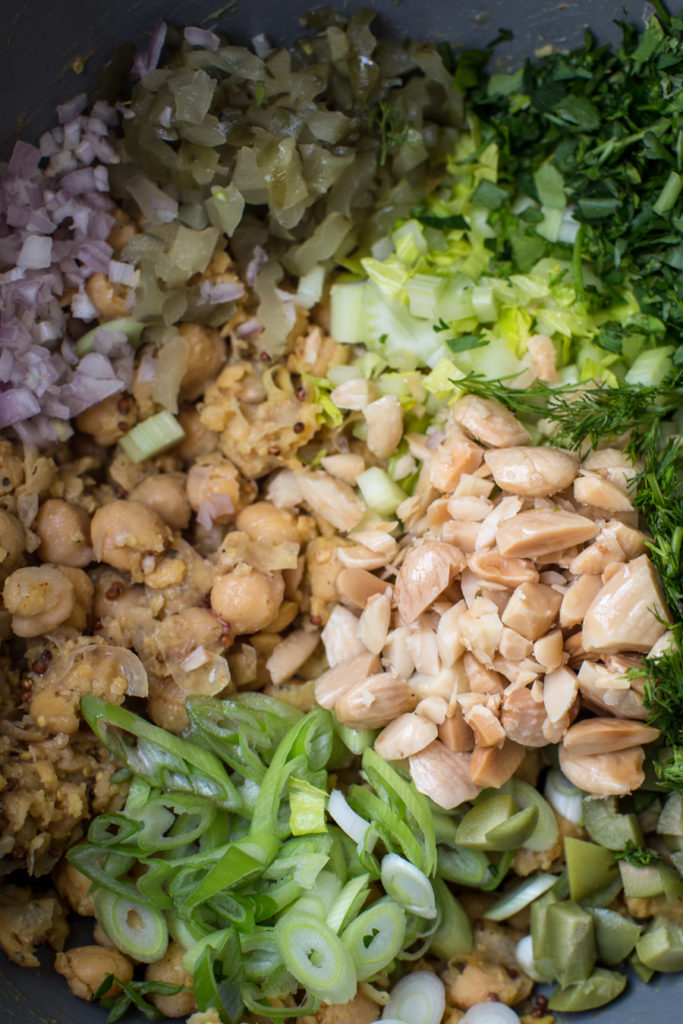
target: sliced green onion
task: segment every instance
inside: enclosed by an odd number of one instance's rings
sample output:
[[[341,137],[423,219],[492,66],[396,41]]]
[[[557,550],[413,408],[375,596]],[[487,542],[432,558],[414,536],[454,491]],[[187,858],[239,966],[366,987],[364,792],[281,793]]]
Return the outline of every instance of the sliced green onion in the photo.
[[[372,749],[368,747],[362,756],[362,768],[372,786],[381,797],[387,800],[416,835],[420,850],[420,857],[412,857],[404,850],[407,857],[429,876],[433,873],[436,863],[436,847],[434,827],[431,811],[427,798],[418,792],[413,782],[409,782],[402,778],[394,768],[385,761]]]
[[[234,1021],[240,1020],[243,1009],[242,987],[243,973],[241,952],[235,929],[228,929],[221,948],[213,949],[209,944],[202,950],[195,964],[193,975],[193,987],[198,1008],[203,1012],[215,1008],[221,1020]]]
[[[482,915],[486,920],[502,921],[512,916],[531,903],[555,884],[557,880],[557,876],[546,873],[540,873],[530,878],[524,879],[521,883],[505,894]]]
[[[342,725],[335,720],[335,731],[341,740],[350,752],[356,755],[361,755],[369,746],[373,746],[378,733],[377,729],[354,729]]]
[[[175,910],[169,909],[165,915],[170,937],[186,950],[190,949],[199,939],[203,937],[203,929],[194,921],[180,916]]]
[[[536,982],[542,983],[548,980],[542,977],[538,972],[533,954],[533,941],[530,934],[520,939],[515,948],[515,960],[523,971]]]
[[[436,916],[436,902],[433,888],[429,880],[423,872],[413,864],[394,853],[387,853],[381,863],[381,880],[385,890],[394,900],[415,916],[432,919]]]
[[[141,334],[146,325],[133,317],[125,317],[109,320],[86,332],[76,343],[76,355],[81,358],[92,351],[95,334],[100,330],[117,331],[123,332],[133,348],[137,348],[140,343]]]
[[[389,1001],[384,1008],[383,1019],[394,1017],[415,1024],[440,1024],[445,1010],[445,991],[443,983],[434,973],[427,971],[417,971],[403,977],[392,989]]]
[[[488,1002],[478,1003],[470,1007],[461,1019],[461,1024],[520,1024],[520,1017],[512,1008],[501,1002]]]
[[[98,921],[109,938],[120,951],[143,963],[152,963],[160,959],[165,953],[168,943],[168,928],[163,914],[156,909],[136,901],[119,896],[111,892],[99,891],[95,898],[95,907]]]
[[[230,844],[221,858],[211,869],[184,902],[188,909],[199,904],[220,892],[257,877],[262,874],[264,870],[275,858],[280,848],[278,840],[268,835],[257,836],[250,834],[249,836]]]
[[[560,816],[577,825],[582,823],[583,813],[583,791],[574,786],[559,770],[553,769],[548,773],[544,791],[545,798]]]
[[[471,953],[473,945],[472,925],[466,912],[445,881],[437,876],[434,880],[434,891],[437,903],[438,925],[431,939],[430,950],[434,955],[446,960]]]
[[[389,517],[393,515],[401,503],[406,499],[407,495],[389,476],[384,470],[378,467],[371,467],[358,475],[356,482],[366,505],[383,517]]]
[[[221,948],[232,929],[222,929],[224,930],[215,931],[208,934],[193,942],[187,949],[182,958],[182,967],[191,975],[199,958],[207,946],[217,950]]]
[[[402,948],[405,936],[406,924],[405,911],[391,898],[383,898],[371,906],[346,928],[340,937],[351,955],[355,968],[358,981],[368,980],[390,965]]]
[[[363,843],[370,832],[372,828],[369,822],[358,814],[352,809],[343,793],[335,788],[330,794],[327,807],[328,813],[342,830],[357,844]]]
[[[336,897],[328,912],[326,920],[328,925],[338,934],[342,932],[350,922],[359,913],[369,894],[370,890],[369,884],[371,876],[366,873],[349,880]]]
[[[139,423],[121,437],[119,443],[125,454],[135,463],[139,463],[164,452],[180,441],[185,437],[185,431],[175,417],[169,411],[162,411]]]
[[[325,808],[328,797],[327,792],[312,785],[304,779],[289,778],[290,830],[294,836],[304,835],[314,833],[323,833],[327,831]]]
[[[301,985],[318,998],[332,1004],[348,1002],[356,994],[356,974],[350,954],[340,939],[327,924],[291,910],[284,914],[275,925],[274,936],[280,954],[287,967]]]
[[[154,796],[138,813],[142,826],[137,838],[138,845],[143,852],[155,852],[174,848],[182,845],[191,843],[205,833],[212,823],[216,813],[216,808],[206,801],[194,796],[179,794]]]

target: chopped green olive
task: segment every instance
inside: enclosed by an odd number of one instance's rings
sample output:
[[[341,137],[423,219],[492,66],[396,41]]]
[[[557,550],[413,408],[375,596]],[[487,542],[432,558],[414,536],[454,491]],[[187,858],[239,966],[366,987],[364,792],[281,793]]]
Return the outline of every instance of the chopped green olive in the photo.
[[[564,901],[551,904],[548,908],[546,919],[546,943],[548,955],[555,976],[563,987],[588,978],[596,962],[597,952],[593,921],[589,913],[572,901]]]
[[[623,961],[633,950],[642,930],[640,926],[622,914],[609,908],[588,908],[589,913],[593,920],[597,950],[598,960],[606,966],[614,966]]]
[[[617,801],[615,797],[596,798],[588,797],[583,799],[583,823],[590,838],[601,846],[609,850],[623,850],[629,841],[638,846],[643,846],[643,836],[641,827],[636,815],[619,813],[617,809]]]
[[[639,959],[646,967],[656,971],[669,973],[683,970],[683,935],[680,925],[666,918],[655,918],[654,922],[640,938],[636,945],[636,952]]]
[[[611,852],[596,844],[571,837],[566,837],[564,843],[571,898],[577,902],[581,900],[607,885],[615,878],[618,870]]]
[[[597,1008],[610,1002],[620,995],[626,984],[626,977],[618,972],[607,970],[603,968],[596,968],[589,978],[555,990],[548,1003],[548,1009],[555,1011],[584,1011]]]

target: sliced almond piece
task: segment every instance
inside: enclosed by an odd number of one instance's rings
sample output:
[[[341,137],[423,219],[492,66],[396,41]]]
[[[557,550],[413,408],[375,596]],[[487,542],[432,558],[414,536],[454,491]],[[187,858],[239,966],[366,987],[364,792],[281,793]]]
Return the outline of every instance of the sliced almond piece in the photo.
[[[421,699],[414,712],[439,726],[446,720],[448,713],[448,703],[443,697],[435,696],[431,696]]]
[[[321,638],[324,646],[328,664],[332,667],[357,655],[364,653],[365,647],[362,641],[358,637],[359,618],[348,609],[341,605],[336,605],[332,610],[327,623],[322,631]]]
[[[575,756],[605,753],[627,749],[631,747],[645,745],[659,738],[659,731],[638,721],[605,717],[597,717],[576,723],[570,727],[564,738],[565,749]]]
[[[584,651],[591,652],[648,651],[666,629],[665,623],[670,621],[660,585],[648,556],[642,555],[633,561],[618,567],[587,609],[582,630],[582,640]]]
[[[633,505],[624,491],[616,485],[596,475],[587,474],[578,476],[574,482],[574,496],[577,502],[614,512],[629,511],[633,509]]]
[[[547,745],[547,741],[541,729],[546,716],[544,703],[535,701],[529,687],[523,686],[505,692],[501,714],[501,723],[506,734],[510,739],[523,746],[535,748]]]
[[[418,791],[426,795],[444,809],[450,810],[464,802],[474,799],[479,794],[479,787],[472,782],[470,771],[470,754],[452,752],[438,739],[409,759],[410,772]]]
[[[313,512],[341,532],[347,532],[357,525],[365,514],[366,508],[349,485],[323,471],[302,471],[297,474],[297,480],[302,496]]]
[[[564,642],[563,634],[560,629],[556,629],[535,641],[533,647],[534,659],[546,669],[546,672],[552,672],[563,664]]]
[[[555,724],[567,714],[574,703],[578,690],[578,679],[575,673],[565,667],[561,667],[546,674],[543,683],[543,699],[547,715],[551,723]]]
[[[526,582],[538,582],[539,574],[532,561],[518,558],[506,558],[496,550],[480,550],[468,555],[467,563],[470,570],[480,579],[512,588]]]
[[[378,673],[357,684],[345,692],[335,705],[335,713],[341,724],[360,729],[383,727],[403,713],[413,710],[418,702],[417,697],[407,680],[389,673]]]
[[[429,480],[432,486],[443,493],[451,493],[464,473],[472,474],[482,462],[483,450],[468,438],[458,429],[452,428],[441,443],[430,454],[428,465]]]
[[[562,602],[562,595],[552,588],[540,583],[523,583],[515,589],[502,615],[502,623],[533,642],[546,633],[554,621]]]
[[[495,603],[485,598],[476,598],[460,617],[459,622],[460,638],[465,647],[485,666],[492,667],[493,658],[499,645],[503,627]]]
[[[473,731],[465,720],[461,706],[455,702],[452,715],[444,720],[438,727],[439,738],[452,752],[468,752],[473,750],[475,742]]]
[[[460,601],[440,616],[437,631],[437,641],[439,653],[442,663],[447,666],[453,665],[461,656],[465,649],[464,643],[460,634],[459,623],[460,618],[466,610],[466,605],[464,601]]]
[[[443,525],[441,529],[441,536],[444,541],[454,545],[467,554],[475,551],[477,540],[481,527],[480,523],[469,521],[459,521],[447,520]]]
[[[360,617],[358,624],[358,636],[367,648],[375,654],[379,654],[384,647],[388,633],[391,616],[391,600],[388,593],[371,595]]]
[[[354,453],[342,453],[323,457],[321,460],[321,467],[332,476],[339,479],[353,487],[357,478],[366,468],[364,457]]]
[[[468,395],[456,402],[452,409],[452,416],[472,437],[492,447],[501,448],[524,444],[529,441],[529,433],[510,411],[498,402],[473,395]]]
[[[539,557],[584,543],[597,535],[600,526],[595,522],[583,516],[559,509],[539,509],[521,512],[512,518],[504,520],[498,527],[496,537],[498,547],[503,555],[515,557]]]
[[[414,713],[405,713],[396,718],[385,727],[376,739],[374,748],[377,753],[386,760],[400,760],[415,754],[426,747],[437,738],[437,725]]]
[[[577,625],[582,622],[591,603],[603,587],[602,581],[599,575],[586,574],[581,576],[571,584],[563,596],[559,614],[559,620],[561,628],[567,628]]]
[[[297,629],[291,632],[276,647],[266,662],[266,668],[274,685],[279,685],[292,677],[295,673],[313,653],[320,639],[320,632],[316,630]]]
[[[525,752],[525,748],[507,737],[501,747],[476,747],[472,754],[470,764],[471,777],[474,784],[483,788],[500,788],[509,780],[522,762]]]
[[[371,652],[367,651],[344,662],[339,663],[322,674],[315,682],[315,696],[317,703],[328,710],[332,710],[338,701],[345,693],[364,680],[377,673],[380,668],[379,658]]]
[[[373,594],[391,592],[391,585],[386,581],[382,580],[367,570],[360,568],[345,568],[337,575],[336,584],[340,598],[358,609],[364,609],[368,600]]]
[[[505,732],[500,722],[494,713],[487,707],[481,704],[476,704],[464,713],[465,720],[472,729],[474,733],[476,744],[482,747],[494,746],[502,742],[505,737]]]
[[[531,654],[533,645],[528,639],[509,627],[504,626],[501,635],[499,647],[500,652],[503,658],[510,661],[519,661],[525,658]]]
[[[402,407],[396,395],[388,394],[372,402],[364,407],[363,414],[368,425],[367,444],[370,451],[379,459],[386,459],[395,452],[401,440],[403,429],[403,412]]]
[[[416,544],[409,550],[401,566],[395,586],[395,600],[404,622],[410,624],[434,602],[466,564],[465,556],[457,547],[437,541],[426,541]]]

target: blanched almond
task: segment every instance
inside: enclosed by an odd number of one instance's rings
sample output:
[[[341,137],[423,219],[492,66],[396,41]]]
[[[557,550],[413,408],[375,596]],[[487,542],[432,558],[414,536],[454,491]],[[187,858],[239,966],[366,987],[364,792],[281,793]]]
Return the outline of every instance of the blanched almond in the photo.
[[[523,583],[515,589],[502,615],[502,622],[533,642],[545,634],[556,618],[563,598],[552,588],[540,583]]]
[[[649,714],[643,705],[642,693],[635,689],[635,685],[624,678],[623,672],[612,672],[604,666],[586,660],[582,663],[578,673],[579,687],[583,704],[594,710],[603,710],[621,718],[645,720]],[[623,683],[627,684],[625,689]]]
[[[636,746],[642,746],[652,742],[659,738],[659,730],[632,720],[604,717],[597,717],[576,723],[568,730],[564,738],[565,749],[575,756],[613,752]]]
[[[463,654],[465,647],[460,633],[459,622],[467,607],[464,601],[460,601],[440,616],[437,631],[437,644],[442,663],[447,666],[453,665]]]
[[[463,662],[471,690],[475,693],[501,693],[503,689],[503,680],[497,672],[484,666],[472,653],[466,652],[463,657]]]
[[[614,512],[628,511],[632,510],[633,506],[629,498],[619,487],[600,477],[589,475],[581,475],[574,482],[574,496],[577,502]]]
[[[441,529],[441,536],[444,541],[456,546],[466,553],[474,552],[479,532],[481,528],[481,524],[473,521],[456,521],[448,520],[443,525]]]
[[[351,546],[343,546],[338,549],[337,556],[340,562],[347,568],[354,568],[369,571],[385,567],[388,560],[384,554],[374,551],[362,544],[355,544]]]
[[[409,762],[411,775],[418,791],[426,795],[444,809],[450,810],[464,802],[474,799],[478,795],[479,789],[472,781],[470,773],[470,754],[451,752],[438,738],[421,751],[410,758]]]
[[[415,713],[439,726],[446,720],[449,710],[447,701],[443,698],[438,696],[430,696],[422,699],[416,707]]]
[[[488,582],[500,584],[506,587],[513,588],[525,582],[538,582],[539,574],[532,561],[519,558],[506,558],[498,550],[480,550],[468,555],[468,566],[476,576]]]
[[[505,732],[498,718],[487,706],[476,704],[464,713],[465,722],[472,728],[477,746],[486,747],[493,746],[503,741]]]
[[[576,698],[578,690],[578,680],[576,674],[566,667],[562,666],[545,675],[543,683],[543,696],[544,704],[548,718],[554,724],[560,721],[562,717],[568,714]]]
[[[297,629],[288,634],[275,648],[266,662],[266,668],[274,685],[279,685],[292,677],[295,673],[313,653],[320,639],[320,633],[316,630]]]
[[[379,658],[371,652],[365,650],[363,653],[338,664],[321,675],[315,682],[315,696],[317,703],[328,710],[332,710],[340,698],[349,690],[364,680],[377,673],[380,668]]]
[[[361,729],[382,727],[404,712],[413,710],[418,701],[413,689],[405,679],[388,673],[378,673],[359,683],[345,693],[335,704],[335,713],[341,724]]]
[[[403,412],[402,407],[396,395],[388,394],[372,402],[364,407],[363,414],[368,426],[367,443],[369,450],[379,459],[386,459],[395,452],[400,443],[403,432]]]
[[[491,470],[496,484],[505,492],[530,497],[547,496],[563,490],[569,486],[575,478],[578,470],[578,460],[575,455],[556,449],[545,447],[529,447],[525,446],[490,450],[485,453],[484,459]]]
[[[323,471],[307,471],[297,473],[297,480],[302,496],[313,512],[341,532],[347,532],[357,525],[365,514],[366,510],[364,505],[356,495],[349,485]]]
[[[558,508],[550,510],[540,509],[521,512],[513,518],[505,520],[497,527],[496,540],[499,549],[504,556],[537,558],[555,552],[559,552],[578,544],[582,544],[596,536],[599,530],[598,524],[588,518]]]
[[[582,469],[590,472],[603,478],[616,486],[625,494],[629,492],[629,483],[635,474],[636,468],[626,454],[622,450],[611,448],[592,449],[582,462]]]
[[[536,374],[539,380],[546,382],[552,382],[557,379],[556,350],[551,338],[545,334],[534,334],[527,340],[527,351],[533,363]]]
[[[626,795],[640,788],[645,778],[643,770],[644,752],[642,747],[635,747],[616,752],[585,755],[576,755],[569,752],[562,743],[559,748],[559,758],[560,768],[569,781],[585,792],[600,796],[617,795]]]
[[[479,522],[483,521],[492,509],[493,505],[491,501],[486,498],[474,496],[467,497],[453,497],[448,500],[447,505],[447,512],[454,520],[461,520]]]
[[[482,449],[463,434],[460,430],[452,428],[437,448],[433,450],[428,464],[429,479],[432,486],[443,493],[449,493],[453,491],[463,473],[471,474],[481,463],[483,455]]]
[[[410,631],[407,638],[407,646],[417,672],[431,675],[435,675],[440,671],[441,665],[439,655],[437,636],[433,630],[426,628],[417,628]]]
[[[396,718],[385,727],[376,739],[374,748],[377,753],[386,760],[400,760],[415,754],[426,747],[437,738],[437,725],[413,713],[405,713]]]
[[[359,619],[350,610],[341,605],[336,605],[333,609],[321,635],[328,663],[332,667],[353,657],[364,652],[365,648],[363,643],[358,637],[358,629]]]
[[[541,747],[547,745],[547,741],[541,729],[546,716],[544,703],[535,701],[529,688],[524,686],[505,693],[501,713],[501,723],[506,734],[509,738],[525,747]]]
[[[401,566],[395,586],[395,600],[403,620],[407,623],[411,623],[434,602],[466,564],[465,555],[457,548],[439,541],[425,541],[416,544],[410,549]]]
[[[358,609],[364,608],[369,598],[374,594],[391,592],[391,585],[386,581],[382,580],[367,570],[360,568],[343,568],[336,580],[337,589],[341,598]]]
[[[665,631],[669,616],[659,582],[649,558],[643,555],[633,561],[619,567],[601,589],[587,610],[583,624],[582,639],[584,650],[605,652],[634,651],[647,652]]]
[[[551,672],[561,666],[563,662],[564,638],[560,629],[556,629],[535,641],[533,648],[533,655],[535,660],[542,665],[546,672]]]
[[[354,485],[358,475],[364,471],[366,467],[364,458],[360,455],[355,453],[343,453],[323,457],[321,460],[321,465],[324,470],[332,476],[339,479],[352,486]]]
[[[410,677],[415,668],[407,643],[410,632],[409,627],[401,626],[391,631],[382,652],[382,660],[385,667],[395,674],[406,678]]]
[[[499,646],[500,653],[506,660],[513,661],[519,661],[531,654],[533,646],[530,640],[505,625],[502,630]]]
[[[559,614],[559,620],[561,628],[567,628],[577,625],[582,622],[590,605],[602,588],[602,581],[599,575],[586,574],[581,576],[571,584],[563,596]]]
[[[362,377],[343,382],[333,389],[330,395],[330,399],[338,408],[355,411],[364,409],[372,402],[379,397],[380,392],[377,384]]]
[[[528,443],[529,433],[510,411],[500,404],[492,400],[480,398],[474,395],[467,395],[456,403],[452,409],[452,416],[472,437],[492,447],[503,448]]]
[[[475,741],[473,731],[465,720],[462,709],[456,702],[451,716],[446,718],[438,727],[439,738],[452,752],[468,752],[473,750]]]
[[[484,665],[488,667],[492,666],[494,656],[499,644],[503,628],[496,606],[489,600],[485,598],[476,598],[460,617],[459,626],[461,640],[465,647]]]
[[[377,654],[381,652],[385,644],[389,628],[391,616],[391,602],[389,594],[373,594],[368,600],[365,608],[360,617],[358,624],[358,636],[368,649]]]
[[[510,779],[520,765],[524,757],[525,751],[524,747],[507,738],[501,746],[476,747],[472,754],[470,765],[471,778],[475,785],[484,788],[500,788]]]
[[[468,497],[472,496],[489,498],[494,488],[494,482],[490,479],[485,479],[473,474],[462,474],[453,493],[453,498]]]

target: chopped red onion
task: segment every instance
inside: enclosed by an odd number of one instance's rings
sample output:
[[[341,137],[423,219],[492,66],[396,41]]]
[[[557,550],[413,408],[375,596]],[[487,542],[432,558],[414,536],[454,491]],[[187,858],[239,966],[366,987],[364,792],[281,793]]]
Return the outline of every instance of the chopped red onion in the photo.
[[[132,264],[116,260],[109,260],[108,275],[110,281],[115,284],[121,284],[128,287],[134,287],[139,277],[139,273]]]
[[[200,299],[202,303],[211,304],[217,304],[231,302],[243,297],[245,293],[244,285],[240,282],[212,282],[204,279],[200,286]]]
[[[162,20],[157,24],[152,34],[149,45],[145,51],[137,53],[133,59],[132,68],[132,73],[142,78],[154,70],[157,66],[166,37],[167,31],[167,26]]]
[[[52,249],[52,240],[45,236],[30,235],[25,238],[17,259],[17,267],[23,270],[45,269],[51,265]]]
[[[190,45],[201,47],[211,52],[216,52],[220,44],[220,39],[216,34],[208,30],[193,26],[189,26],[184,29],[184,37]]]
[[[257,318],[253,317],[238,325],[235,332],[237,336],[242,339],[253,337],[255,335],[260,334],[263,328],[260,322]]]
[[[271,44],[267,37],[261,33],[252,38],[251,42],[254,52],[260,59],[264,59],[271,52],[272,48]]]
[[[57,107],[57,117],[60,124],[64,124],[71,121],[84,111],[87,105],[87,97],[86,93],[80,93],[67,102]]]
[[[15,387],[0,393],[0,428],[4,428],[15,424],[20,421],[36,415],[40,412],[40,404],[33,392],[26,387]]]
[[[268,256],[264,249],[260,246],[256,245],[253,251],[252,257],[247,266],[245,274],[245,280],[251,288],[254,284],[261,268],[268,260]]]

